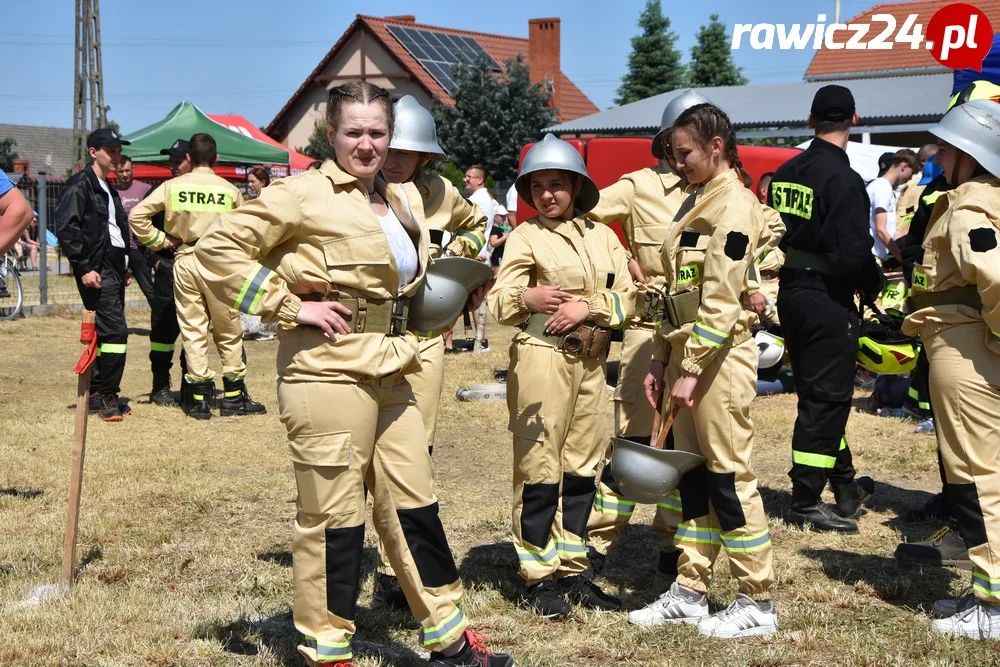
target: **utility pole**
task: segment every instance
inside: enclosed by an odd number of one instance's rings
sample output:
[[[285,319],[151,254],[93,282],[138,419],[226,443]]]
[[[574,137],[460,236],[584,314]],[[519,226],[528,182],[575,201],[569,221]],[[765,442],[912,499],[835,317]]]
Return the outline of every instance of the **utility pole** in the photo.
[[[74,117],[74,141],[77,164],[81,167],[86,158],[85,139],[90,130],[106,125],[106,108],[104,104],[102,62],[100,34],[99,0],[75,0],[76,9],[75,16]]]

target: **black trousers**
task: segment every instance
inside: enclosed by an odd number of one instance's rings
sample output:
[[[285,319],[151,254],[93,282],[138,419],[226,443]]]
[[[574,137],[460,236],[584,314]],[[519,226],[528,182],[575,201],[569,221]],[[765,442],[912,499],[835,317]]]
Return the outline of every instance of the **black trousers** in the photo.
[[[798,411],[792,440],[793,464],[789,473],[793,489],[793,503],[801,507],[817,503],[828,480],[834,487],[849,484],[855,476],[851,453],[845,438],[846,425],[851,411],[860,325],[859,316],[850,293],[836,294],[791,283],[781,286],[777,301],[786,350],[789,354],[798,400]]]
[[[98,348],[98,358],[91,368],[91,394],[118,394],[125,366],[128,332],[124,309],[125,277],[125,263],[126,249],[110,247],[105,253],[101,269],[101,287],[96,289],[84,286],[78,275],[75,279],[85,308],[96,312],[96,329]]]
[[[128,254],[129,259],[128,268],[143,294],[148,303],[152,304],[153,296],[153,281],[152,270],[142,249],[136,248],[130,248]]]
[[[176,312],[174,297],[173,260],[163,257],[153,273],[153,294],[150,300],[151,312],[150,350],[149,357],[154,376],[161,374],[169,375],[177,339],[180,332]]]

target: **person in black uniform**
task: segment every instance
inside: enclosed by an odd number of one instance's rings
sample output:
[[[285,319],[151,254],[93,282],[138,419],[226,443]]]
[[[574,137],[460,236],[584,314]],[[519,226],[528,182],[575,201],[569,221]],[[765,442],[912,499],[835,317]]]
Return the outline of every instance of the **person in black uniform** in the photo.
[[[812,103],[809,122],[816,134],[809,148],[777,169],[770,186],[768,204],[782,215],[787,230],[779,246],[787,255],[779,274],[780,286],[777,305],[798,396],[798,412],[792,441],[793,461],[791,471],[793,506],[787,520],[794,525],[812,524],[817,530],[851,533],[859,531],[854,518],[859,515],[862,503],[874,493],[874,482],[866,476],[856,479],[851,454],[844,434],[852,403],[859,332],[859,314],[853,296],[858,291],[873,298],[879,294],[885,281],[872,252],[873,240],[869,230],[869,200],[862,178],[851,169],[845,150],[851,127],[859,122],[852,93],[842,86],[828,85],[818,90]],[[837,500],[834,508],[821,503],[820,496],[828,480]]]
[[[124,309],[127,243],[129,228],[119,195],[107,182],[108,174],[119,167],[123,145],[128,145],[109,128],[99,128],[88,136],[87,143],[91,164],[67,180],[55,212],[56,234],[63,252],[70,262],[84,306],[88,310],[95,311],[98,358],[91,368],[91,393],[97,397],[100,420],[119,423],[124,418],[118,396],[125,365],[128,332]]]

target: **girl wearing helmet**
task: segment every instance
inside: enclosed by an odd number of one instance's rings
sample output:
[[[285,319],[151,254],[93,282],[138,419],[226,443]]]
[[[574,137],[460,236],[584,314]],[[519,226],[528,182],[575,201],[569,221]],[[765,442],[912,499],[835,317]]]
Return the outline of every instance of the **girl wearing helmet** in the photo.
[[[971,590],[962,598],[937,602],[933,611],[940,618],[931,624],[935,632],[979,639],[1000,638],[1000,434],[995,417],[1000,411],[1000,192],[1000,104],[990,100],[974,100],[954,108],[929,130],[939,138],[937,158],[952,189],[937,198],[923,244],[923,258],[914,265],[910,313],[903,325],[904,334],[921,336],[930,364],[930,391],[948,491],[973,570]]]
[[[748,269],[754,261],[766,225],[764,211],[749,187],[749,180],[736,153],[735,133],[727,115],[714,105],[702,104],[685,111],[675,124],[670,142],[679,168],[696,188],[689,196],[667,234],[661,251],[669,296],[665,320],[658,329],[650,372],[645,382],[648,399],[654,404],[663,399],[663,410],[676,412],[673,428],[675,448],[703,455],[708,463],[686,474],[679,485],[683,516],[675,537],[681,551],[676,582],[657,601],[628,615],[631,623],[648,626],[672,623],[697,623],[700,634],[729,638],[769,634],[777,631],[777,615],[771,601],[772,553],[766,517],[750,462],[754,431],[748,408],[756,393],[758,351],[751,334],[751,315],[740,302]],[[728,608],[710,617],[706,594],[715,561],[724,547],[739,584],[740,593]]]
[[[596,471],[604,452],[605,424],[605,360],[611,329],[624,326],[633,313],[636,289],[629,275],[627,255],[612,230],[586,217],[600,197],[577,149],[551,134],[528,150],[515,186],[519,195],[541,212],[511,232],[494,289],[488,295],[489,309],[501,324],[520,327],[511,344],[507,396],[514,450],[513,539],[520,562],[520,572],[527,585],[527,601],[537,613],[547,618],[564,616],[571,611],[567,601],[598,609],[618,609],[621,601],[605,593],[583,575],[588,567],[586,540],[587,520],[594,502]]]
[[[437,141],[436,128],[432,115],[408,94],[394,104],[395,124],[382,174],[388,182],[404,184],[415,220],[428,229],[431,244],[429,254],[432,259],[447,255],[476,258],[485,243],[486,217],[478,208],[463,197],[450,181],[440,175],[425,173],[425,166],[445,154]],[[417,332],[422,370],[408,376],[423,422],[428,449],[433,449],[441,394],[443,388],[445,345],[441,332]],[[375,603],[407,609],[407,602],[381,542],[378,547],[379,563],[373,594]],[[450,242],[443,248],[445,232],[452,234]]]

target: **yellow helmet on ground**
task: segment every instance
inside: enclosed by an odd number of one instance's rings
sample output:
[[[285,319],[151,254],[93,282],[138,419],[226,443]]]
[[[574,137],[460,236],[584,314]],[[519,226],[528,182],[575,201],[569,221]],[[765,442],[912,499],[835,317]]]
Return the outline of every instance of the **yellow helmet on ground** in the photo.
[[[952,97],[946,110],[950,110],[955,107],[970,101],[985,99],[989,99],[996,102],[1000,102],[1000,85],[995,84],[987,80],[977,80],[970,83]]]
[[[905,336],[897,329],[885,323],[885,315],[876,320],[867,320],[862,322],[857,361],[863,367],[878,374],[893,375],[907,373],[915,368],[919,352],[919,344],[916,338]]]

